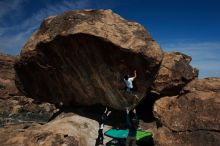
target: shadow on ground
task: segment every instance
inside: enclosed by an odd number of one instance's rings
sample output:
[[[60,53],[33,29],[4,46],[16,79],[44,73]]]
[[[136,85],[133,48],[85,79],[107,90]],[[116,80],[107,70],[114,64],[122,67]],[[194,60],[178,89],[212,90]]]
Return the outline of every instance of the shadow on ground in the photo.
[[[84,117],[85,117],[98,121],[101,117],[105,109],[105,107],[101,105],[97,104],[98,105],[88,106],[80,106],[68,107],[62,106],[58,112],[53,115],[49,121],[53,120],[55,118],[61,113],[63,112],[66,113],[72,112]],[[136,108],[139,119],[146,123],[151,123],[155,122],[155,119],[153,115],[153,106],[156,100],[159,99],[159,95],[151,92],[152,93],[147,94],[145,100],[144,98]],[[114,128],[120,128],[125,129],[126,127],[126,112],[124,111],[117,110],[110,108],[108,109],[112,111],[112,112],[107,123],[109,125],[113,127]],[[138,146],[144,146],[149,145],[147,146],[152,146],[154,145],[152,137],[151,139],[145,140],[144,139],[138,142]],[[108,146],[123,146],[123,142],[115,140],[111,140],[105,145]]]

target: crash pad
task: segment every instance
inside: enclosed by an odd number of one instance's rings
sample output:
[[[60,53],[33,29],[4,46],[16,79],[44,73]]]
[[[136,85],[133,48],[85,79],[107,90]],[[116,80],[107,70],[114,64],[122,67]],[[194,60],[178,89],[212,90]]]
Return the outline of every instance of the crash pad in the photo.
[[[122,139],[127,138],[128,134],[128,129],[111,129],[107,131],[104,133],[104,134],[109,137],[118,139]],[[136,141],[137,139],[137,141],[142,139],[145,138],[150,138],[152,137],[152,133],[147,131],[139,130],[137,130]]]

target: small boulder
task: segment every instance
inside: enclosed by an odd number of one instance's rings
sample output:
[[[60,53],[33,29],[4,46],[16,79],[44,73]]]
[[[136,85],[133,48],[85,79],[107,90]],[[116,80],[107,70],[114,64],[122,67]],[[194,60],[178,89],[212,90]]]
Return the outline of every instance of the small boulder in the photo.
[[[177,52],[169,52],[164,54],[163,60],[160,66],[160,68],[158,72],[152,86],[152,89],[158,92],[163,95],[178,95],[183,87],[189,82],[194,79],[198,77],[198,70],[190,65],[191,59],[191,57],[181,53]]]

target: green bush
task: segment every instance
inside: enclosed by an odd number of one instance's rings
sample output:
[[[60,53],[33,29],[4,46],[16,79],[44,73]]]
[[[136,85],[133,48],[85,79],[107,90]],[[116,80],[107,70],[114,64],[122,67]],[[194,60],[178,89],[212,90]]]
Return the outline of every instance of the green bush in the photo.
[[[5,86],[1,84],[0,85],[0,89],[5,89]]]
[[[18,111],[20,113],[27,113],[28,111],[27,107],[23,106],[19,108]]]

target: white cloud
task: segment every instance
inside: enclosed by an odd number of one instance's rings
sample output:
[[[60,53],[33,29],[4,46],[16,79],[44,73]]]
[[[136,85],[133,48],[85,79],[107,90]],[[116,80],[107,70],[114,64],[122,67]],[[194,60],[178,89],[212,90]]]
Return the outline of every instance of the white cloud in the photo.
[[[26,1],[24,0],[9,0],[11,1],[6,0],[2,0],[1,2],[0,0],[0,19],[5,16],[9,13],[13,11],[18,10],[22,7],[22,4]]]
[[[40,25],[44,18],[45,18],[52,15],[56,15],[68,10],[81,9],[90,7],[93,4],[89,1],[91,0],[75,1],[69,1],[65,0],[61,2],[54,4],[48,4],[43,8],[41,9],[32,16],[17,24],[18,25],[10,26],[0,26],[0,51],[3,52],[11,54],[17,54],[19,53],[21,48],[29,37],[31,36],[32,32],[36,30]],[[13,10],[20,8],[21,3],[25,1],[23,0],[12,0],[15,1],[10,8],[2,10],[0,10],[0,20],[1,22],[1,18],[9,13]],[[6,5],[10,5],[9,1],[5,1],[0,3]],[[24,10],[20,9],[18,10],[22,11]]]
[[[19,54],[20,50],[21,47],[23,46],[27,39],[30,35],[32,32],[32,30],[25,30],[27,31],[17,33],[17,34],[9,36],[4,36],[0,38],[0,52],[4,52],[10,54],[15,54],[13,55]]]
[[[184,41],[184,42],[171,43],[167,43],[161,44],[162,48],[166,51],[175,51],[182,52],[192,57],[192,63],[191,63],[194,67],[198,68],[200,72],[199,75],[200,78],[211,76],[216,77],[220,77],[220,42],[190,42],[188,43]]]

